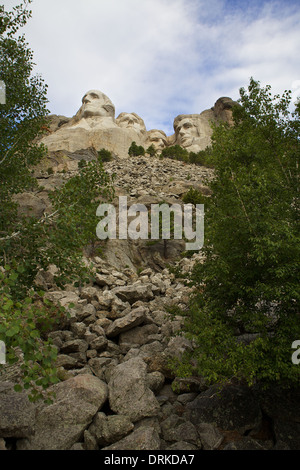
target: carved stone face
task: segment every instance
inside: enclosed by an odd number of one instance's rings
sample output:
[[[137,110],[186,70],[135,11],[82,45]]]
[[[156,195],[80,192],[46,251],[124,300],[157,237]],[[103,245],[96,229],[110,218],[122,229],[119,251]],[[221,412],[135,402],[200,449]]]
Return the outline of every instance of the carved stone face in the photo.
[[[107,96],[101,92],[97,90],[91,90],[86,93],[82,99],[82,105],[80,109],[80,118],[84,118],[97,116],[104,117],[110,117],[114,118],[115,110],[114,106]]]
[[[195,140],[200,137],[200,131],[197,124],[197,120],[190,117],[186,117],[181,119],[175,127],[176,141],[177,144],[183,147],[188,147],[192,145]]]
[[[117,123],[119,127],[130,129],[134,129],[135,131],[140,132],[146,131],[146,128],[144,122],[137,114],[133,113],[124,113],[126,112],[122,113],[117,117],[116,122]]]
[[[152,130],[148,132],[148,137],[147,141],[149,145],[153,145],[157,151],[162,151],[167,145],[167,138],[166,134],[162,131],[156,130]]]

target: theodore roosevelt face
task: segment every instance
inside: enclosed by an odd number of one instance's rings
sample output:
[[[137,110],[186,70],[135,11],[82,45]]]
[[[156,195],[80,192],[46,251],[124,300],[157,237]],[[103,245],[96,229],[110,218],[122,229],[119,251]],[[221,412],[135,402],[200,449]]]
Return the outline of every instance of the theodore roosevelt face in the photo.
[[[156,130],[152,130],[148,132],[148,138],[149,144],[154,146],[157,151],[162,151],[167,145],[167,138],[166,134],[162,131]]]

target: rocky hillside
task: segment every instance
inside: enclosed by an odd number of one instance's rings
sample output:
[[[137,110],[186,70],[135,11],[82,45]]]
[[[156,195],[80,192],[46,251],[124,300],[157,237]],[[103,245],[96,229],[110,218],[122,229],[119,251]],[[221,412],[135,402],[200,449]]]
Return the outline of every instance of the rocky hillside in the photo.
[[[300,449],[299,433],[300,413],[299,396],[274,390],[266,393],[258,388],[250,389],[240,385],[228,385],[219,394],[217,389],[206,384],[202,377],[178,378],[170,368],[170,359],[178,357],[194,346],[181,335],[183,318],[170,312],[171,306],[187,309],[190,290],[181,279],[172,274],[170,266],[177,265],[182,272],[189,272],[196,260],[201,260],[201,252],[187,258],[181,256],[185,246],[179,241],[170,241],[166,258],[160,243],[150,245],[145,241],[111,240],[103,245],[103,256],[93,256],[94,282],[79,289],[69,284],[64,290],[58,289],[53,280],[53,269],[39,274],[37,283],[47,291],[46,295],[49,299],[66,307],[70,314],[57,329],[49,334],[58,350],[57,364],[62,382],[50,388],[57,394],[52,405],[30,403],[25,393],[13,392],[13,384],[19,381],[19,366],[5,367],[0,384],[0,449],[121,450],[154,450],[293,449]],[[129,204],[139,202],[148,205],[155,202],[180,202],[183,194],[192,186],[209,195],[205,179],[213,177],[213,170],[176,161],[145,157],[134,157],[105,163],[106,170],[115,176],[116,196],[127,195]],[[49,207],[48,192],[75,172],[80,158],[93,159],[93,150],[74,153],[53,152],[36,173],[41,189],[22,198],[21,211],[25,212],[31,207],[37,214]],[[67,308],[71,302],[75,307]]]

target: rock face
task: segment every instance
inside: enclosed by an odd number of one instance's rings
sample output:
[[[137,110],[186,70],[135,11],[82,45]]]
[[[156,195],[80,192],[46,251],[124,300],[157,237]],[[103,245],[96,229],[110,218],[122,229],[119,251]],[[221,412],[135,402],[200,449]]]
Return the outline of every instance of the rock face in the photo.
[[[176,117],[173,125],[175,133],[169,140],[173,145],[177,144],[191,152],[195,152],[196,153],[207,148],[211,143],[212,130],[211,123],[227,122],[232,125],[232,108],[236,103],[230,98],[224,97],[219,99],[211,109],[203,111],[201,114],[183,114]]]
[[[131,113],[125,113],[127,116],[118,116],[117,121],[115,118],[115,107],[109,98],[103,93],[98,90],[90,90],[82,97],[82,104],[75,116],[62,125],[54,132],[49,129],[50,133],[42,139],[42,143],[46,145],[49,151],[56,151],[63,150],[73,152],[92,147],[98,150],[105,148],[117,155],[122,156],[127,156],[129,147],[134,140],[138,145],[144,142],[146,135],[146,130],[145,126],[140,124],[141,118]],[[133,122],[133,117],[137,122]]]
[[[98,150],[105,148],[121,158],[128,158],[128,150],[133,140],[138,145],[143,145],[146,149],[152,144],[160,154],[162,149],[170,145],[178,144],[190,151],[198,152],[211,144],[211,122],[227,121],[231,124],[232,118],[231,110],[234,103],[230,98],[220,98],[210,110],[206,110],[199,114],[177,116],[174,121],[174,135],[169,137],[161,130],[153,129],[148,131],[142,118],[135,113],[122,112],[115,120],[115,107],[109,98],[99,90],[89,90],[83,97],[81,106],[73,118],[67,118],[63,116],[51,116],[47,130],[47,134],[41,141],[47,146],[49,151],[58,151],[62,150],[72,152],[92,147]]]

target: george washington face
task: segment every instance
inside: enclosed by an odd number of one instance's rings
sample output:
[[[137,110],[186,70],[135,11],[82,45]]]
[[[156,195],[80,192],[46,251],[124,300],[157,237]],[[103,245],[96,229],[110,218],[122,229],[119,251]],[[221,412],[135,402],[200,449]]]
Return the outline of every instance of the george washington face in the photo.
[[[80,109],[80,118],[84,118],[97,116],[104,117],[110,117],[114,118],[115,110],[114,106],[107,96],[101,92],[97,90],[91,90],[86,93],[82,99],[82,105]]]

